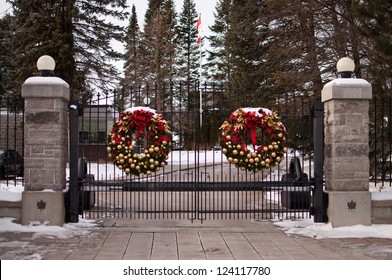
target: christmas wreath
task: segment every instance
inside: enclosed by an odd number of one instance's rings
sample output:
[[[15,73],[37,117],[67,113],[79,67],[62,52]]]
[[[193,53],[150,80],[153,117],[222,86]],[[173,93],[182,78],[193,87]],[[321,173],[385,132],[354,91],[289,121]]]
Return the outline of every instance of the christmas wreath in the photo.
[[[280,121],[276,113],[268,109],[260,108],[240,108],[230,115],[229,119],[225,121],[220,128],[221,134],[221,139],[220,143],[222,147],[222,151],[226,156],[229,162],[233,164],[242,170],[254,171],[254,172],[269,168],[278,165],[282,160],[287,151],[286,142],[287,133],[284,126]]]
[[[116,166],[127,174],[133,174],[138,176],[143,173],[149,175],[153,172],[159,171],[161,167],[165,166],[171,149],[171,132],[167,123],[160,114],[157,114],[155,110],[145,107],[134,107],[123,112],[119,115],[117,122],[113,124],[108,140],[108,145],[107,149],[110,159]],[[143,150],[139,153],[135,153],[135,147],[137,143],[143,143],[143,140],[145,144]]]

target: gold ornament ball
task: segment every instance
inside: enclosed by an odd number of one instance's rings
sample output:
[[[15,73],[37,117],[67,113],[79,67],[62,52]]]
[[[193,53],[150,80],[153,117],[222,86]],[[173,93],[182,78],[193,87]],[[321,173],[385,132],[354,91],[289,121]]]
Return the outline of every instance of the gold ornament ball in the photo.
[[[249,163],[252,164],[254,163],[254,159],[252,157],[250,160],[249,158]]]
[[[153,165],[152,163],[149,167],[150,169],[154,169],[155,167],[154,163]]]
[[[268,164],[266,164],[265,167],[268,168],[271,166]]]
[[[151,175],[152,173],[149,169],[146,173],[147,175]]]
[[[159,152],[159,147],[154,147],[154,151],[157,152]]]
[[[123,166],[121,165],[118,166],[119,169],[123,169]]]
[[[244,152],[242,151],[241,150],[239,154],[241,155],[239,156],[244,156]]]
[[[260,161],[259,157],[256,157],[254,160],[254,162],[258,163]]]
[[[289,150],[288,149],[287,147],[284,147],[283,150],[285,153]]]
[[[163,146],[164,145],[167,145],[169,143],[166,141],[162,141]]]
[[[268,147],[263,147],[263,151],[266,152],[268,151]]]
[[[274,149],[273,148],[273,145],[269,145],[268,148],[270,150]]]
[[[274,159],[276,156],[277,156],[275,152],[272,152],[271,155]]]
[[[161,167],[163,167],[167,164],[165,162],[161,162]]]
[[[261,161],[261,165],[264,166],[265,166],[266,162],[265,164],[265,161]]]
[[[130,166],[133,170],[135,168],[135,164],[132,163]]]
[[[276,143],[276,145],[274,145],[274,149],[277,150],[279,149],[279,147]]]
[[[130,169],[128,168],[126,168],[125,171],[128,175],[130,173]]]
[[[252,152],[251,155],[254,159],[257,155],[255,152]]]
[[[134,168],[138,171],[142,170],[140,169],[142,168],[138,165]]]
[[[229,157],[228,160],[230,163],[233,162],[233,158],[231,157]]]
[[[279,162],[281,162],[282,158],[281,160],[281,157],[277,156],[279,157],[276,157],[276,161]]]
[[[238,151],[237,150],[233,150],[232,153],[233,155],[237,155],[238,153]]]
[[[266,159],[265,160],[266,165],[270,163],[272,161],[268,158]]]
[[[225,154],[227,153],[227,149],[225,147],[223,150],[222,148],[222,153]]]
[[[122,149],[122,145],[117,145],[117,149],[120,150]]]
[[[119,162],[120,164],[124,164],[124,159],[120,159]]]
[[[122,154],[119,154],[119,158],[122,159],[124,158],[124,154],[120,153]]]
[[[233,158],[233,163],[236,164],[240,161],[236,158],[234,160]]]
[[[149,153],[153,153],[154,152],[154,148],[149,148],[148,151]]]
[[[248,158],[246,159],[250,159],[252,156],[249,152],[246,157]]]
[[[237,149],[241,149],[241,145],[238,144],[237,147]]]
[[[110,153],[111,151],[111,147],[107,147],[107,152]]]
[[[159,166],[159,164],[160,166],[159,161],[156,161],[154,162],[155,166]]]
[[[116,143],[116,141],[114,140],[111,142],[114,146]]]
[[[279,138],[282,138],[283,136],[282,132],[281,134],[280,132],[278,135]]]
[[[231,138],[230,134],[229,136],[228,134],[226,137],[227,140],[230,140]]]

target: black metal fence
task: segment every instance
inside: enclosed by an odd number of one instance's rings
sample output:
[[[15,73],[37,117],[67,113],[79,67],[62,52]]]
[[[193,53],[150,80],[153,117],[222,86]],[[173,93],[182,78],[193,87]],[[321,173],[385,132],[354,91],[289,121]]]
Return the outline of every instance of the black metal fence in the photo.
[[[369,120],[370,124],[369,127],[370,151],[369,155],[370,163],[370,174],[371,184],[380,188],[391,188],[392,186],[392,125],[391,123],[392,119],[392,97],[380,97],[374,96],[370,103],[369,114]]]
[[[277,218],[308,217],[312,206],[313,144],[312,99],[298,95],[272,95],[220,85],[204,85],[199,88],[197,84],[193,86],[185,85],[173,85],[169,87],[138,87],[129,89],[127,93],[115,93],[101,94],[83,104],[83,113],[79,120],[79,157],[86,159],[86,164],[81,164],[87,170],[80,169],[81,211],[87,218],[177,219],[203,220],[208,219],[266,219]],[[173,132],[173,151],[169,154],[168,164],[158,172],[149,176],[128,176],[109,161],[106,150],[106,140],[113,124],[122,110],[135,106],[147,106],[160,112],[168,122]],[[240,170],[228,163],[219,146],[219,128],[232,112],[241,107],[263,107],[276,111],[288,132],[288,150],[280,166],[256,173]]]
[[[313,99],[304,96],[283,94],[273,95],[250,90],[220,85],[205,85],[201,87],[202,95],[202,118],[200,118],[200,89],[197,84],[193,86],[185,85],[173,85],[166,88],[148,87],[139,87],[131,88],[125,93],[115,92],[97,95],[93,99],[82,102],[83,115],[79,117],[79,157],[87,159],[86,177],[79,171],[81,196],[81,212],[87,217],[170,218],[211,219],[226,218],[281,218],[294,216],[307,217],[313,204],[312,192],[303,196],[299,207],[290,207],[288,192],[283,192],[282,185],[291,186],[291,183],[282,181],[283,176],[290,173],[290,163],[294,157],[298,158],[303,172],[308,175],[309,185],[313,185],[314,172],[313,129],[311,110]],[[148,106],[157,110],[164,115],[174,133],[173,150],[169,159],[169,164],[158,174],[146,177],[127,176],[108,161],[106,149],[106,139],[112,124],[116,121],[120,111],[133,106]],[[290,149],[285,158],[278,168],[267,170],[256,174],[239,170],[228,163],[218,146],[218,128],[231,112],[242,106],[268,108],[277,112],[288,131],[288,145]],[[371,184],[387,188],[392,187],[392,124],[392,97],[375,97],[371,100],[369,109],[370,161],[370,174]],[[1,95],[0,100],[0,150],[15,150],[22,158],[24,154],[23,120],[24,116],[23,103],[20,97]],[[23,174],[3,174],[0,180],[1,187],[23,187]],[[300,186],[293,186],[302,191]]]
[[[14,96],[0,96],[0,156],[1,160],[0,165],[0,183],[2,187],[12,187],[16,186],[23,187],[23,167],[24,145],[23,125],[24,113],[22,102],[20,97]]]

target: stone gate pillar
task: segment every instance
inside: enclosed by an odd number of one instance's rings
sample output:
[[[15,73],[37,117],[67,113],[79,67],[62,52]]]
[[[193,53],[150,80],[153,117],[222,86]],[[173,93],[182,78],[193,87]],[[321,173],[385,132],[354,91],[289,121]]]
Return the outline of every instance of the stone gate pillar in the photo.
[[[338,78],[325,85],[322,94],[322,100],[324,104],[325,148],[325,159],[324,166],[325,170],[326,192],[328,193],[329,203],[327,212],[329,220],[333,227],[348,226],[360,224],[365,225],[371,225],[371,195],[369,191],[369,120],[368,112],[369,110],[369,101],[372,97],[372,89],[370,84],[366,81],[362,79]]]
[[[70,95],[69,90],[69,85],[60,78],[47,76],[33,77],[27,79],[22,86],[22,95],[25,105],[24,133],[25,137],[25,173],[25,189],[22,195],[22,226],[34,221],[38,221],[52,225],[63,226],[65,217],[64,198],[64,191],[66,187],[66,164],[68,156],[68,111],[67,107]]]

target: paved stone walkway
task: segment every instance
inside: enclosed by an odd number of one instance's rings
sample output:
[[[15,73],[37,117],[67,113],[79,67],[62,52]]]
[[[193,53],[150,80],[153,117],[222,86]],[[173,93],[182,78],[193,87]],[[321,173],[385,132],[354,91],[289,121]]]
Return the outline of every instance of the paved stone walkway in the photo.
[[[42,238],[33,238],[32,233],[0,233],[0,259],[15,259],[38,258],[44,259],[77,260],[229,260],[256,260],[260,259],[275,260],[345,260],[392,259],[392,239],[369,238],[335,239],[316,239],[298,236],[288,236],[269,221],[239,221],[235,220],[225,221],[205,221],[202,225],[201,222],[157,220],[111,220],[103,223],[102,227],[96,228],[88,234],[64,239]]]
[[[100,233],[101,237],[95,240],[96,248],[78,250],[74,250],[69,254],[59,255],[58,253],[47,257],[66,259],[92,259],[113,260],[124,259],[157,260],[253,260],[261,259],[278,260],[291,259],[295,260],[328,259],[336,260],[353,259],[373,259],[377,256],[366,255],[366,244],[374,248],[374,243],[365,242],[361,239],[337,239],[319,240],[303,237],[290,237],[284,233],[270,222],[235,221],[206,221],[202,224],[198,222],[192,223],[188,221],[138,221],[121,220],[104,223],[104,227]],[[390,250],[390,256],[378,256],[382,258],[386,257],[392,259],[392,240],[382,240],[378,240],[380,247],[388,246]],[[357,250],[362,246],[364,250]],[[87,239],[88,244],[92,240]]]

